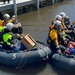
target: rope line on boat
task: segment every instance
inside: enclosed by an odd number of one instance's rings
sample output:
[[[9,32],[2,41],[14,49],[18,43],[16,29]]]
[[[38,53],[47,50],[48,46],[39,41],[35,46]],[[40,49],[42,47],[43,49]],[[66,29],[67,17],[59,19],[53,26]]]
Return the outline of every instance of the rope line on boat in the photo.
[[[50,57],[48,57],[48,52],[47,54],[46,50],[41,47],[39,47],[43,49],[43,50],[46,54],[46,58],[42,59],[44,60],[46,60]]]
[[[30,49],[26,58],[25,62],[24,63],[23,65],[20,64],[22,63],[23,59],[24,58],[26,51],[25,52],[20,62],[16,68],[16,69],[20,69],[20,68],[24,67],[27,61],[28,57],[30,53]],[[43,49],[46,54],[46,58],[42,59],[45,60],[48,59],[48,53]],[[21,66],[20,65],[21,65]]]
[[[20,69],[20,68],[24,67],[27,61],[29,53],[26,57],[26,59],[23,65],[21,65],[22,62],[26,53],[26,49],[24,52],[24,54],[20,62],[16,68],[16,69]],[[29,51],[30,53],[30,50]]]
[[[19,69],[25,66],[26,63],[30,53],[30,50],[32,50],[36,48],[40,48],[43,49],[43,50],[46,54],[46,58],[42,59],[44,60],[48,59],[48,53],[44,50],[46,49],[41,48],[43,47],[38,46],[36,47],[35,47],[29,50],[30,49],[26,49],[24,50],[24,54],[17,67],[15,68],[18,69]],[[28,53],[26,57],[26,59],[23,65],[21,65],[22,62],[26,53],[27,50],[28,52]],[[39,42],[40,43],[44,45],[46,44]]]
[[[30,53],[30,50],[29,49],[26,49],[24,50],[24,54],[19,64],[18,64],[18,66],[16,67],[16,69],[20,69],[21,68],[24,67],[27,61],[27,59]],[[20,64],[22,63],[22,61],[25,55],[26,51],[29,51],[25,61],[23,65]],[[35,47],[35,48],[39,48],[39,47]],[[21,65],[21,66],[20,66]]]
[[[48,58],[48,54],[45,49],[40,46],[35,47],[37,48],[41,48],[46,54],[46,58],[42,59],[44,60],[48,60],[49,56]],[[43,42],[37,41],[39,43],[46,46]]]

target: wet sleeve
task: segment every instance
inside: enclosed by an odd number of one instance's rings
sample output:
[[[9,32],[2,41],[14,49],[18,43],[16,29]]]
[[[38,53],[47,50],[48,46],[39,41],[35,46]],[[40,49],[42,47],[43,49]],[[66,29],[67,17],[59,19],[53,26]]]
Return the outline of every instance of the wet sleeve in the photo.
[[[54,40],[55,40],[56,46],[58,46],[59,45],[58,40],[58,35],[56,31],[52,31],[50,34],[51,39]]]
[[[57,37],[55,40],[56,46],[60,46],[59,45]]]

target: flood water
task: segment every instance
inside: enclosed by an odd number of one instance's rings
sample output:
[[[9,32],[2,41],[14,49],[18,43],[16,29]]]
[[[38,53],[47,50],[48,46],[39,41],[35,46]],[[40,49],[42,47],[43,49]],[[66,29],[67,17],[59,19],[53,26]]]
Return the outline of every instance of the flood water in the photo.
[[[57,3],[53,5],[42,8],[38,11],[37,10],[35,11],[30,12],[22,14],[18,16],[19,19],[22,23],[24,31],[24,34],[30,34],[34,39],[45,43],[46,44],[47,44],[46,42],[48,34],[49,29],[48,28],[52,20],[54,19],[55,15],[56,15],[63,11],[64,12],[70,17],[71,22],[73,22],[75,19],[75,0],[64,0],[64,2]],[[31,65],[29,65],[24,67],[20,69],[17,69],[1,65],[0,66],[0,75],[75,75],[75,72],[64,71],[52,65],[48,62],[42,62],[37,64]]]

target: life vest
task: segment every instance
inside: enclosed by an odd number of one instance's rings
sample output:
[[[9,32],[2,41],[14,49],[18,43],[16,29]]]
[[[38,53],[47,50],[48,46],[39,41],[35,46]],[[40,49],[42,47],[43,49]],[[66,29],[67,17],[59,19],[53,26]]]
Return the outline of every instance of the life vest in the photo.
[[[11,44],[9,40],[12,40],[12,35],[8,33],[7,33],[3,35],[3,44],[4,42],[8,45],[12,45]]]
[[[50,26],[49,24],[49,28],[50,30],[54,28],[54,24],[55,20],[53,20],[51,24]]]
[[[55,41],[56,46],[60,45],[59,44],[58,40],[59,42],[58,38],[59,38],[58,34],[59,35],[57,30],[53,29],[49,32],[49,41],[52,41],[50,42]]]
[[[5,20],[0,20],[0,26],[2,26],[4,21]]]
[[[0,33],[7,27],[5,26],[0,26]]]

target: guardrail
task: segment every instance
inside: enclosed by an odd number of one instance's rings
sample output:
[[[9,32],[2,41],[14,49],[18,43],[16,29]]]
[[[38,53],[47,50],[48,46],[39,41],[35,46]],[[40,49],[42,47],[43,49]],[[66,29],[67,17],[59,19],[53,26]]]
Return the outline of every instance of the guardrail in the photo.
[[[50,1],[53,5],[55,2],[56,1],[60,1],[62,0],[15,0],[17,8],[18,7],[24,7],[28,5],[34,4],[35,3],[38,10],[39,10],[40,6],[40,2],[46,1],[44,2],[49,3]],[[10,3],[7,3],[7,1],[4,5],[3,0],[0,0],[1,1],[0,4],[0,12],[12,9],[16,9],[14,3],[13,5],[14,2],[14,0],[12,0],[10,0]]]

